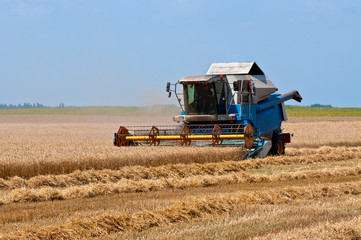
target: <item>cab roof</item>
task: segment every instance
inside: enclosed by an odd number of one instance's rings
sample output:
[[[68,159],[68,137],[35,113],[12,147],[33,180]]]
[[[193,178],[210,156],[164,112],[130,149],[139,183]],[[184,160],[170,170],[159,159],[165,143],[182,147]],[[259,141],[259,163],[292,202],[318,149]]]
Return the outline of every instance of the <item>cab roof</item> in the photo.
[[[207,75],[216,75],[224,74],[245,75],[264,75],[264,73],[255,62],[229,62],[227,63],[212,63],[209,69],[208,70]]]
[[[180,82],[178,83],[186,83],[199,82],[210,83],[215,81],[220,80],[220,78],[219,76],[205,75],[201,75],[197,76],[190,76],[184,77],[178,81]]]

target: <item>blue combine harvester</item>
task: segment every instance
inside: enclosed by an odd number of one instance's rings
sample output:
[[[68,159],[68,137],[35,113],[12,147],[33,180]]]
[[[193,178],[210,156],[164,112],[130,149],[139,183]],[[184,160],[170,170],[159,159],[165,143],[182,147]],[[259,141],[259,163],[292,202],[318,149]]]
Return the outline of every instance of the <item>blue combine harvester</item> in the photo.
[[[173,91],[182,109],[181,114],[172,118],[180,125],[153,127],[147,129],[136,127],[120,127],[118,132],[114,134],[114,145],[119,146],[137,145],[146,142],[152,145],[172,145],[180,141],[181,145],[195,145],[202,146],[206,145],[221,146],[244,146],[245,152],[243,158],[254,157],[264,157],[268,155],[284,155],[285,143],[291,142],[291,134],[282,132],[281,127],[282,122],[287,120],[284,102],[291,99],[301,102],[302,98],[296,90],[282,95],[274,92],[278,90],[255,62],[236,62],[232,63],[212,63],[206,75],[184,77],[174,84],[167,83],[167,91],[170,97]]]

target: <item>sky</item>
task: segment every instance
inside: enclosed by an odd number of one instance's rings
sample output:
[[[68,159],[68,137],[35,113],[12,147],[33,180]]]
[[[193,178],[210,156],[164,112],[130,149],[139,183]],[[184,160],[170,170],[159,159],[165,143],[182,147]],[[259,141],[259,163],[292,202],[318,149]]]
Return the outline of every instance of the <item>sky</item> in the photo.
[[[0,0],[0,104],[39,103],[50,106],[56,106],[63,102],[66,106],[140,106],[158,104],[176,104],[175,98],[168,99],[165,87],[168,81],[174,83],[184,76],[204,75],[212,62],[232,62],[255,61],[278,88],[280,93],[298,89],[304,100],[299,104],[292,100],[286,103],[292,105],[330,104],[337,107],[361,107],[361,0],[221,0],[139,0],[135,1],[111,0],[100,1],[88,0]]]

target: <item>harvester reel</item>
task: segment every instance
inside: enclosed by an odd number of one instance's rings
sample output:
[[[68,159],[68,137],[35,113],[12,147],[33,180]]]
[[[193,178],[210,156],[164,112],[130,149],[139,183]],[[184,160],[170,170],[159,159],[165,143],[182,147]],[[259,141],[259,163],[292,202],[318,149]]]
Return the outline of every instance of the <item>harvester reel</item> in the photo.
[[[210,141],[213,146],[237,144],[243,144],[246,148],[251,149],[253,148],[255,139],[254,134],[254,128],[250,125],[242,124],[224,124],[222,125],[183,125],[181,129],[177,126],[176,128],[169,128],[169,126],[163,126],[159,128],[154,126],[152,126],[150,130],[142,129],[133,129],[129,132],[127,128],[121,126],[115,135],[114,144],[117,146],[127,146],[140,144],[139,142],[145,142],[152,146],[159,146],[161,141],[169,141],[170,145],[179,140],[182,146],[188,146],[194,142],[200,145],[208,145],[207,141]]]
[[[121,125],[117,133],[116,138],[116,142],[117,146],[128,146],[130,145],[130,141],[126,139],[126,136],[130,135],[128,129],[122,126]]]
[[[155,146],[159,146],[160,142],[161,141],[154,136],[159,136],[159,129],[157,127],[153,126],[152,127],[149,134],[150,146],[154,145]]]
[[[212,131],[213,138],[212,140],[212,144],[213,146],[217,145],[221,145],[223,141],[224,140],[219,138],[219,137],[222,132],[222,130],[220,126],[216,125]]]
[[[181,144],[182,146],[186,145],[184,146],[189,146],[191,144],[191,140],[187,138],[189,137],[188,136],[191,132],[189,128],[189,126],[188,128],[185,124],[184,127],[182,129],[180,134],[181,138]]]
[[[255,137],[253,136],[254,130],[252,126],[248,125],[247,125],[245,129],[244,136],[245,147],[249,149],[251,149],[254,143]]]

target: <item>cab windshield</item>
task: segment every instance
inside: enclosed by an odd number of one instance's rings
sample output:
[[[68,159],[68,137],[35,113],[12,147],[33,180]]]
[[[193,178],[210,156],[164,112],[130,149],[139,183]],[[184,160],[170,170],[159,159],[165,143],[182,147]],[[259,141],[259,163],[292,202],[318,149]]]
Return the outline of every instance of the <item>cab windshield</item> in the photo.
[[[199,83],[195,84],[184,84],[185,114],[217,114],[217,102],[215,90],[213,83]]]

